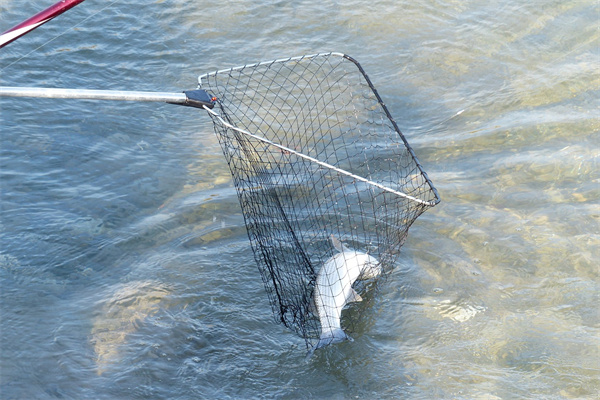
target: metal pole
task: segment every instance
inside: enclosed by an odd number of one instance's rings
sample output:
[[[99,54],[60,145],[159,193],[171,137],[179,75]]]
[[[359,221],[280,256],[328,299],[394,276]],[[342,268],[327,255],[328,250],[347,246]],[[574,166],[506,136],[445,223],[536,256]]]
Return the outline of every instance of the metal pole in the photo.
[[[103,90],[73,89],[51,88],[21,87],[0,87],[0,97],[28,97],[62,99],[81,99],[104,100],[130,101],[151,102],[164,102],[172,104],[176,104],[198,108],[213,108],[217,98],[210,95],[202,89],[188,90],[181,93],[163,92],[129,91]]]
[[[132,101],[165,102],[179,104],[183,104],[188,100],[185,93],[152,92],[136,91],[91,90],[83,89],[40,88],[30,87],[0,87],[0,97],[27,97],[48,98],[71,99],[119,100]]]
[[[83,2],[85,0],[62,0],[52,6],[21,23],[6,31],[0,35],[0,48],[4,47],[4,46],[29,32],[34,29],[75,6]]]

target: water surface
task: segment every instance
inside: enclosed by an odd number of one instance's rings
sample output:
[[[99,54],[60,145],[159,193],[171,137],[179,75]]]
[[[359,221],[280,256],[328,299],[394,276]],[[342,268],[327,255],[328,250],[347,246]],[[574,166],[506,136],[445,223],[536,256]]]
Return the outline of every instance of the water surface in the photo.
[[[598,2],[581,0],[520,2],[428,1],[247,2],[226,1],[212,3],[171,0],[132,5],[122,2],[86,2],[1,50],[0,81],[1,85],[180,92],[195,87],[198,74],[262,60],[328,51],[346,52],[362,64],[442,196],[442,202],[414,223],[397,265],[353,335],[355,342],[329,347],[305,363],[304,341],[274,321],[251,251],[233,185],[210,122],[205,112],[173,105],[41,99],[0,99],[0,283],[1,287],[0,390],[1,398],[322,398],[593,399],[600,389],[599,312],[600,207],[598,91],[600,80]],[[4,30],[50,5],[43,1],[8,1],[0,3],[0,30]]]

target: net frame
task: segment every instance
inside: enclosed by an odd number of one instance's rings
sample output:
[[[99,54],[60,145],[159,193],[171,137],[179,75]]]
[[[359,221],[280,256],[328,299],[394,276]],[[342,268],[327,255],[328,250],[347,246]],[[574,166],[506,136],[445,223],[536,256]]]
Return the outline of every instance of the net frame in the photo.
[[[216,99],[215,109],[208,111],[233,178],[252,249],[276,320],[304,337],[307,348],[314,348],[323,332],[324,318],[319,314],[315,290],[317,279],[338,251],[331,244],[332,236],[342,241],[348,248],[375,256],[380,263],[384,277],[390,273],[412,223],[427,209],[440,202],[437,192],[364,70],[356,60],[342,53],[321,53],[249,64],[199,76],[199,86]],[[347,298],[341,304],[345,311],[342,318],[342,329],[353,332],[367,302],[354,302]],[[338,281],[352,286],[352,291],[364,293],[367,288],[378,285],[381,279],[359,279],[349,282],[342,276],[345,271],[338,272]],[[350,288],[342,287],[343,293],[350,293]]]

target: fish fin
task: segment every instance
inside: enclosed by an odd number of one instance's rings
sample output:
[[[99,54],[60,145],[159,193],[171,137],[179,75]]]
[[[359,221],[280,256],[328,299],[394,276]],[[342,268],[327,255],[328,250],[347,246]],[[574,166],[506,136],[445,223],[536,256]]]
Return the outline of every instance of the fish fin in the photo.
[[[330,235],[330,237],[333,247],[339,252],[352,251],[347,247],[337,238],[333,235]]]
[[[346,302],[360,302],[363,300],[361,296],[352,288],[346,300]]]
[[[335,328],[334,330],[327,332],[322,332],[319,341],[315,347],[313,348],[313,352],[317,349],[327,346],[331,344],[343,342],[343,341],[347,340],[352,342],[354,340],[349,336],[340,328]]]

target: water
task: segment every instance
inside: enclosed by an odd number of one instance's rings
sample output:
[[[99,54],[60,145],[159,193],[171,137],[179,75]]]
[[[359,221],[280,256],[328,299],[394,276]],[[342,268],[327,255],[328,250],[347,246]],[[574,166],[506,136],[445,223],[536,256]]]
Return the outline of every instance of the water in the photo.
[[[430,399],[597,398],[600,389],[599,294],[600,219],[598,87],[600,67],[597,1],[410,2],[380,1],[296,2],[193,2],[170,0],[142,4],[86,2],[1,50],[1,85],[180,92],[194,87],[198,74],[260,60],[335,50],[351,55],[363,65],[439,191],[443,202],[422,216],[412,228],[397,267],[353,335],[356,341],[326,348],[305,363],[304,341],[274,322],[250,249],[234,189],[206,112],[173,105],[41,99],[0,99],[1,155],[0,273],[1,291],[0,394],[2,398],[384,398]],[[4,30],[50,5],[43,1],[8,1],[0,3],[0,30]]]

